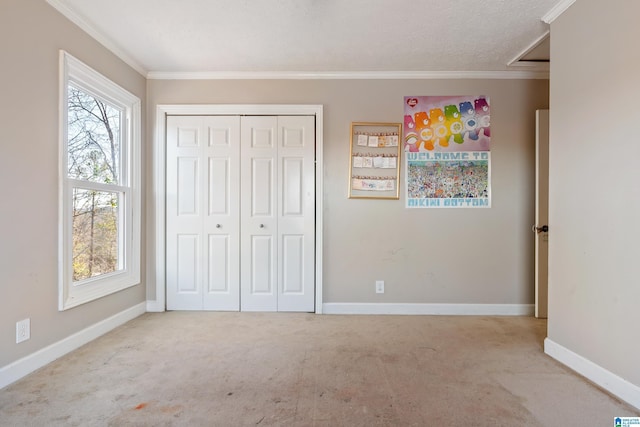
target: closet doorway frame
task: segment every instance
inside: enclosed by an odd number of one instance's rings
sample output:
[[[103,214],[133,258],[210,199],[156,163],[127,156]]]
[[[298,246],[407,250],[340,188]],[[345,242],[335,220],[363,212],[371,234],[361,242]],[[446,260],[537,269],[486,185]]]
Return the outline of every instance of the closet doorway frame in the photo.
[[[322,280],[323,262],[323,170],[323,105],[236,104],[159,104],[156,108],[155,138],[153,140],[153,199],[155,226],[154,232],[155,242],[150,243],[147,247],[149,263],[154,262],[155,266],[146,271],[155,271],[155,300],[147,301],[147,311],[166,311],[166,219],[165,215],[166,197],[166,123],[168,115],[237,115],[241,116],[260,115],[280,116],[293,115],[315,116],[315,306],[315,314],[322,314],[322,306],[323,284]]]

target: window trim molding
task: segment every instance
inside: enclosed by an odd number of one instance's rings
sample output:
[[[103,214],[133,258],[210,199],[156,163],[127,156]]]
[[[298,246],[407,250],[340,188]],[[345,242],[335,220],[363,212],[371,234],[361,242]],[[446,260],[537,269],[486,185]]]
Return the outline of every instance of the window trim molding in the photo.
[[[126,90],[63,50],[59,51],[59,92],[58,195],[58,275],[59,311],[63,311],[136,285],[140,284],[141,244],[141,102],[139,98]],[[124,110],[126,118],[127,148],[121,154],[123,163],[127,171],[125,175],[126,187],[123,217],[124,221],[124,268],[118,272],[110,273],[84,280],[74,286],[71,276],[71,266],[70,262],[72,255],[71,232],[71,180],[67,175],[67,139],[68,97],[67,90],[70,81],[82,89],[107,101]],[[120,190],[120,184],[112,190]]]

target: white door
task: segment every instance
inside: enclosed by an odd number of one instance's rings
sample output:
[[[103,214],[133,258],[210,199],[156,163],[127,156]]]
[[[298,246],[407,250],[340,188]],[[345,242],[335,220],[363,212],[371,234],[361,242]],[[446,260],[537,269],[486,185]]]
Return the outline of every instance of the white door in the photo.
[[[167,310],[239,310],[239,179],[240,173],[239,138],[240,118],[236,116],[172,116],[167,118],[167,163],[166,250]]]
[[[315,255],[314,251],[315,205],[314,155],[315,151],[315,122],[312,116],[288,116],[270,117],[242,117],[241,144],[242,159],[241,172],[241,310],[246,311],[314,311]]]
[[[536,180],[535,223],[533,231],[535,232],[535,316],[539,318],[547,318],[548,292],[548,202],[549,176],[549,110],[536,110]]]
[[[278,180],[279,184],[278,225],[278,311],[296,311],[313,312],[315,296],[315,126],[314,117],[304,116],[279,116],[278,121]]]
[[[315,279],[315,118],[311,116],[232,116],[173,116],[167,118],[167,162],[166,251],[167,309],[174,310],[305,311],[314,312]]]
[[[241,133],[241,149],[243,158],[241,168],[241,222],[242,226],[241,247],[241,311],[277,311],[277,181],[277,117],[264,116],[262,117],[243,117]]]

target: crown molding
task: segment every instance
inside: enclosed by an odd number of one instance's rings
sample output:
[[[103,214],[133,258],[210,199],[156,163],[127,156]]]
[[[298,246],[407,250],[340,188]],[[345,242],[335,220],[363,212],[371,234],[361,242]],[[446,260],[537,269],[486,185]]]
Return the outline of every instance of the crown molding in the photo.
[[[46,2],[92,37],[128,65],[148,79],[156,80],[294,80],[353,79],[393,79],[397,80],[408,79],[420,80],[425,79],[549,79],[549,71],[543,64],[535,63],[509,64],[531,68],[527,70],[477,71],[303,71],[280,72],[260,71],[182,72],[164,71],[147,71],[142,65],[108,37],[96,28],[94,24],[68,7],[63,0],[46,0]],[[563,12],[576,0],[563,0],[542,18],[548,24]]]
[[[530,72],[534,72],[534,71],[547,76],[543,79],[549,79],[550,62],[546,61],[532,61],[522,60],[509,64],[509,66],[514,68],[525,69],[527,68],[531,70]]]
[[[146,76],[147,71],[139,62],[134,59],[120,47],[96,28],[92,23],[85,18],[69,8],[62,0],[46,0],[48,4],[76,25],[114,54],[124,62],[143,76]]]
[[[515,70],[513,71],[365,71],[307,72],[246,72],[242,71],[236,72],[174,72],[152,71],[147,74],[147,79],[154,80],[271,80],[275,79],[282,80],[365,79],[371,80],[380,79],[394,79],[398,80],[407,79],[530,79],[549,79],[549,70],[533,71]]]
[[[562,0],[545,14],[541,19],[544,23],[550,24],[569,8],[576,0]]]

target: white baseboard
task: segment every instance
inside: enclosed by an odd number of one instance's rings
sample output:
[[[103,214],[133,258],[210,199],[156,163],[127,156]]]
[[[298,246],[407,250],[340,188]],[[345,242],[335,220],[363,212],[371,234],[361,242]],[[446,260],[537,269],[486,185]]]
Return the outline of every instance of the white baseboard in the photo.
[[[358,314],[403,315],[493,315],[516,316],[532,316],[534,313],[534,305],[530,304],[427,304],[405,303],[323,303],[323,314]]]
[[[103,320],[59,341],[18,360],[10,364],[0,368],[0,388],[3,388],[68,353],[125,323],[145,313],[147,304],[143,302]]]
[[[606,390],[626,402],[640,409],[640,387],[631,383],[607,370],[587,359],[577,354],[546,337],[544,344],[544,349],[545,353]]]
[[[165,311],[164,302],[161,302],[157,300],[147,300],[146,303],[146,311],[149,312],[163,312]]]

